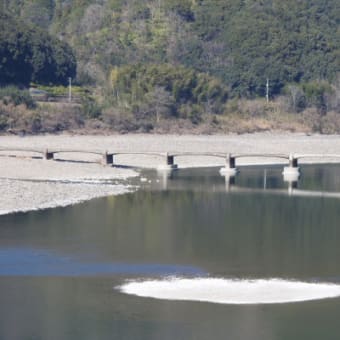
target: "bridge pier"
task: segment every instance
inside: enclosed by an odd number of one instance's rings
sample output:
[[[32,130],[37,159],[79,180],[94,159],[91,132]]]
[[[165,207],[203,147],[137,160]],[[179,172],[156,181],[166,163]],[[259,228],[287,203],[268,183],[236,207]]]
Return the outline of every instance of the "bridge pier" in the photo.
[[[284,167],[283,174],[284,180],[290,182],[294,182],[298,180],[300,175],[300,171],[298,165],[298,159],[292,154],[290,154],[289,157],[289,163],[288,167]]]
[[[103,155],[102,160],[102,164],[105,165],[112,165],[113,163],[113,154],[111,154],[106,151]]]
[[[231,155],[232,154],[227,154],[225,167],[220,169],[220,173],[223,175],[227,175],[231,177],[236,175],[238,171],[238,170],[236,167],[236,158]]]
[[[162,164],[157,167],[157,169],[163,171],[163,170],[167,171],[171,171],[172,170],[177,169],[178,165],[174,163],[174,158],[175,156],[168,153],[166,153],[164,154],[165,158],[165,164]]]
[[[54,154],[53,152],[49,152],[47,148],[45,151],[44,149],[43,158],[43,159],[48,160],[50,160],[54,158]]]

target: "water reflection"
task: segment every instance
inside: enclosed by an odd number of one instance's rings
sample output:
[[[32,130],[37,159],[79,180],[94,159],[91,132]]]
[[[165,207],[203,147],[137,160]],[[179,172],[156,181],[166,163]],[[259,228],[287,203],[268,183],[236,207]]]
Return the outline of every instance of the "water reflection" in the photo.
[[[269,191],[273,194],[288,194],[289,196],[320,197],[340,198],[340,189],[339,182],[330,186],[331,191],[310,190],[304,189],[298,190],[301,183],[301,176],[300,171],[287,172],[283,172],[281,181],[278,177],[279,175],[279,167],[274,167],[266,168],[256,171],[252,168],[243,167],[241,173],[252,171],[256,174],[258,183],[254,186],[254,183],[239,180],[239,172],[235,174],[220,172],[221,177],[224,179],[225,187],[214,185],[212,189],[216,192],[220,190],[228,192],[254,192]],[[160,186],[154,185],[152,189],[169,190],[180,190],[183,188],[181,179],[187,180],[186,172],[196,170],[189,170],[185,169],[177,170],[157,171],[158,182]],[[320,165],[315,171],[318,178],[326,178],[327,168],[334,169],[334,165]],[[197,178],[195,182],[196,190],[202,190],[205,186],[205,178],[199,182]],[[303,170],[307,172],[307,179],[312,167],[306,166]],[[209,169],[209,174],[214,176],[212,171],[216,171]],[[306,183],[302,180],[302,189]],[[339,191],[337,192],[337,187]]]
[[[340,311],[340,298],[281,305],[222,305],[184,301],[158,300],[123,294],[111,287],[121,286],[128,280],[138,281],[156,280],[179,268],[186,272],[192,269],[209,273],[208,278],[247,278],[251,280],[277,278],[302,281],[340,282],[340,217],[339,200],[335,197],[340,190],[339,166],[307,166],[302,168],[297,188],[292,188],[293,195],[288,196],[288,185],[283,179],[281,167],[243,167],[232,183],[226,183],[225,177],[220,176],[218,169],[185,169],[174,172],[163,180],[154,173],[145,174],[148,180],[140,183],[142,189],[135,193],[98,199],[75,206],[0,217],[0,249],[5,257],[0,265],[3,274],[0,279],[0,339],[87,339],[163,339],[200,340],[211,339],[274,340],[297,339],[301,340],[340,339],[340,327],[338,319]],[[11,261],[29,276],[10,276]],[[34,270],[43,270],[49,276],[33,276]],[[161,267],[161,274],[157,274],[154,265]],[[75,274],[65,276],[65,268]],[[81,274],[82,265],[89,274]],[[326,192],[335,196],[320,196]],[[22,252],[17,258],[16,251]]]
[[[62,255],[44,250],[20,248],[0,249],[0,276],[28,276],[32,277],[41,276],[69,276],[74,277],[81,276],[116,275],[138,275],[161,276],[185,275],[192,276],[201,276],[206,274],[203,270],[191,266],[169,265],[165,264],[131,263],[117,263],[85,262],[77,259],[71,256]]]

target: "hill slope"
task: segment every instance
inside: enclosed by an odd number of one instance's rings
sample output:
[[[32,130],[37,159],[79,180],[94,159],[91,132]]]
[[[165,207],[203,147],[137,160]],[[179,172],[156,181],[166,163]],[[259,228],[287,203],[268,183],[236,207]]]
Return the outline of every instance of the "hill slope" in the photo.
[[[32,80],[43,83],[53,83],[47,68],[41,67],[48,59],[48,53],[54,55],[55,64],[62,65],[60,73],[64,76],[73,72],[65,69],[61,51],[65,51],[68,56],[73,55],[63,43],[67,43],[72,47],[77,59],[77,83],[85,85],[90,85],[97,89],[97,103],[90,102],[91,116],[102,119],[108,115],[113,125],[123,117],[125,121],[138,121],[135,126],[155,124],[162,118],[188,119],[197,125],[206,116],[238,114],[265,115],[267,110],[299,113],[313,106],[321,116],[330,111],[339,111],[340,83],[340,5],[339,0],[115,0],[3,0],[2,7],[11,16],[40,32],[44,31],[58,38],[48,45],[48,38],[44,38],[44,46],[30,42],[30,46],[41,46],[34,51],[46,51],[41,54],[33,51]],[[265,97],[267,78],[269,82],[269,95],[271,99],[286,96],[275,109],[235,102],[237,98],[252,99]]]
[[[266,78],[271,80],[273,94],[278,93],[286,83],[325,79],[333,82],[339,69],[340,47],[340,6],[338,0],[261,0],[128,0],[108,0],[104,1],[88,0],[15,0],[10,2],[10,8],[25,20],[43,27],[49,27],[52,32],[68,41],[76,51],[79,64],[79,77],[84,80],[88,78],[98,81],[105,80],[111,67],[134,63],[162,63],[179,64],[220,77],[231,88],[233,93],[250,96],[264,93]]]

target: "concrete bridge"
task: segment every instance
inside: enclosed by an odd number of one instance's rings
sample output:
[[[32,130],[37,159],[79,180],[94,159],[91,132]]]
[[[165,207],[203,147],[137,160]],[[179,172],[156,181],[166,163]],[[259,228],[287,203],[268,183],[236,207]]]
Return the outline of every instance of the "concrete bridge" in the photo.
[[[113,164],[113,153],[109,153],[106,151],[98,150],[94,150],[60,149],[54,149],[32,148],[20,148],[4,147],[0,147],[0,156],[1,154],[5,155],[9,153],[15,153],[15,154],[19,153],[22,155],[26,154],[30,156],[35,155],[42,158],[46,160],[51,160],[55,159],[55,155],[72,153],[77,154],[90,154],[97,155],[102,157],[101,163],[106,165]]]
[[[237,160],[241,159],[250,158],[272,159],[273,160],[278,159],[287,161],[287,165],[284,169],[284,173],[288,176],[290,175],[294,176],[298,175],[299,171],[298,162],[302,159],[324,158],[325,159],[339,159],[340,163],[340,154],[291,154],[269,153],[234,153],[212,152],[127,152],[121,151],[117,152],[113,151],[93,150],[68,149],[36,148],[22,148],[0,147],[0,154],[7,155],[9,152],[22,154],[37,155],[46,160],[53,160],[57,154],[68,154],[72,153],[81,154],[91,154],[101,156],[101,163],[105,165],[115,165],[114,160],[115,156],[122,155],[148,156],[159,157],[160,163],[157,168],[159,170],[172,170],[177,168],[176,159],[183,157],[214,157],[224,159],[225,165],[220,172],[228,176],[234,176],[237,172]]]

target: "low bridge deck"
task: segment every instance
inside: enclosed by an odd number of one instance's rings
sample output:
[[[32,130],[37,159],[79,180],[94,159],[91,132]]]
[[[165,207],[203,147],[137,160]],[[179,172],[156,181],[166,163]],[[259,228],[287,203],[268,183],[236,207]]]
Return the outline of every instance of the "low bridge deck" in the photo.
[[[174,152],[138,151],[134,152],[128,151],[116,151],[95,149],[89,150],[61,148],[38,148],[31,147],[27,148],[23,147],[0,147],[0,155],[8,155],[8,153],[20,154],[21,155],[27,153],[30,155],[35,154],[41,155],[42,158],[47,159],[54,159],[54,156],[60,154],[72,153],[81,154],[91,154],[101,156],[101,163],[109,165],[114,165],[114,156],[125,155],[135,155],[159,157],[164,165],[175,167],[175,159],[182,157],[212,157],[225,159],[226,168],[235,168],[236,164],[236,160],[247,158],[276,159],[287,160],[290,166],[294,167],[298,167],[298,160],[305,159],[313,159],[313,158],[329,160],[330,159],[340,161],[340,154],[303,154],[265,153],[239,153],[217,152]]]

